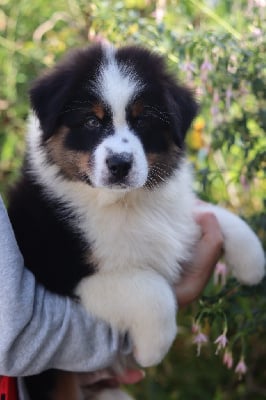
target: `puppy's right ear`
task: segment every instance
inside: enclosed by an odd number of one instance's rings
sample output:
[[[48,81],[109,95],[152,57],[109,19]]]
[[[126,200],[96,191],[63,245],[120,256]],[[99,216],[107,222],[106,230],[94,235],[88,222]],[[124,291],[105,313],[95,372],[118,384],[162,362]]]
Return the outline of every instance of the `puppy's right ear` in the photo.
[[[45,74],[34,82],[29,92],[32,107],[39,119],[43,134],[43,139],[46,140],[52,135],[57,127],[61,113],[69,96],[73,81],[73,76],[72,78],[70,72],[61,68],[55,68],[55,69]]]
[[[85,85],[88,82],[89,78],[94,76],[100,63],[103,51],[101,45],[96,45],[70,51],[54,68],[35,81],[32,86],[29,93],[32,107],[39,119],[43,134],[43,139],[46,140],[52,135],[59,126],[62,114],[66,105],[73,97],[75,91],[78,91],[86,79]]]
[[[173,130],[173,137],[176,144],[181,148],[183,148],[185,139],[187,132],[190,127],[193,120],[197,114],[198,110],[198,105],[191,91],[187,88],[179,85],[172,81],[168,87],[167,98],[168,111],[172,122]]]

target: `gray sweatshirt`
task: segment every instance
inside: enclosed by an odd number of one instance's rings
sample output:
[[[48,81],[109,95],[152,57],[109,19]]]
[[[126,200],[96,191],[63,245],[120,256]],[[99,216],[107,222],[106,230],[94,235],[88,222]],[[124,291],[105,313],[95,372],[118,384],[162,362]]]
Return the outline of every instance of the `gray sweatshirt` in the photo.
[[[37,283],[32,273],[24,267],[23,259],[18,247],[3,203],[0,196],[0,375],[15,376],[27,376],[51,368],[82,372],[94,371],[105,367],[115,358],[119,349],[125,352],[129,351],[127,340],[112,329],[105,323],[88,314],[81,306],[69,298],[53,294]],[[27,400],[27,395],[19,382],[20,400]]]

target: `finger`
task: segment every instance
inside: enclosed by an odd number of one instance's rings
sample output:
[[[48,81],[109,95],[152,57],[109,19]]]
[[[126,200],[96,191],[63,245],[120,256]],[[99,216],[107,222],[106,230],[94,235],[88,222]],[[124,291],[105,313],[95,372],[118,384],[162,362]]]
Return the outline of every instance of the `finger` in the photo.
[[[214,231],[216,232],[216,231],[220,233],[221,231],[219,223],[216,217],[212,212],[208,211],[202,212],[203,211],[199,211],[194,213],[194,218],[198,225],[200,225],[201,230],[203,235],[208,234]]]
[[[123,375],[116,377],[116,380],[121,384],[133,384],[137,383],[142,380],[145,376],[145,372],[142,370],[126,370],[123,374]]]
[[[220,226],[217,219],[213,213],[209,212],[201,213],[195,215],[195,220],[200,226],[202,235],[200,240],[204,243],[208,244],[210,255],[212,251],[213,255],[220,251],[221,253],[222,249],[224,240]],[[199,250],[201,247],[201,243],[199,243]],[[197,247],[196,250],[197,253]]]

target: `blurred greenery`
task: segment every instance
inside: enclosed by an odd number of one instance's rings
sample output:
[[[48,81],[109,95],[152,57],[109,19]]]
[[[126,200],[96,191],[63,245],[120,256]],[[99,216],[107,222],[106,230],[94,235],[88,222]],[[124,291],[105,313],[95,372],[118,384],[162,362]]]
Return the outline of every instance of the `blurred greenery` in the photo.
[[[44,69],[54,64],[68,49],[97,41],[109,41],[117,45],[137,43],[148,47],[165,56],[170,70],[195,91],[201,105],[201,110],[187,138],[187,145],[190,158],[195,168],[195,189],[203,199],[221,204],[247,219],[266,246],[266,178],[266,61],[265,57],[266,43],[265,29],[266,23],[266,0],[185,0],[93,0],[58,0],[54,2],[43,0],[28,1],[0,0],[0,111],[0,190],[4,197],[9,186],[17,177],[23,154],[27,115],[29,111],[27,90],[32,80]],[[171,352],[160,366],[147,370],[147,378],[140,384],[130,389],[138,399],[165,400],[257,400],[266,399],[266,281],[255,288],[243,288],[233,280],[229,280],[224,288],[210,282],[200,302],[179,313],[180,332]],[[224,330],[225,322],[228,328],[229,347],[234,359],[234,366],[229,371],[222,363],[222,354],[216,355],[214,341]],[[209,343],[203,346],[200,357],[196,357],[196,348],[191,331],[192,315],[209,338]],[[242,354],[248,367],[247,372],[240,381],[234,369]]]

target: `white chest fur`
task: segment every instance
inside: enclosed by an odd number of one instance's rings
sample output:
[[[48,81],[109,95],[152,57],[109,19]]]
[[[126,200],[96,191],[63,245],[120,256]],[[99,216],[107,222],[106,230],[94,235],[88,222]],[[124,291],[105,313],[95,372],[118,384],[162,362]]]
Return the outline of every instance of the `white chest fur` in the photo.
[[[89,189],[88,197],[77,195],[70,201],[78,205],[78,226],[90,244],[93,260],[98,264],[98,270],[94,275],[82,280],[75,290],[86,309],[105,320],[121,331],[128,331],[134,343],[134,356],[140,365],[145,366],[153,365],[159,362],[168,350],[176,334],[176,300],[169,283],[177,282],[181,269],[181,262],[190,259],[192,246],[199,236],[199,229],[193,218],[194,195],[191,189],[191,173],[185,162],[170,182],[154,191],[139,189],[123,195],[95,189]]]
[[[191,249],[198,236],[198,228],[193,219],[194,196],[191,189],[191,182],[190,173],[187,165],[183,164],[182,171],[177,172],[176,176],[166,185],[153,191],[141,189],[123,195],[114,193],[110,195],[110,191],[91,189],[89,198],[78,195],[75,201],[79,215],[78,226],[91,247],[93,260],[97,263],[99,273],[108,271],[136,269],[152,269],[157,271],[169,281],[172,282],[178,279],[180,271],[180,262],[188,259],[191,255]]]

